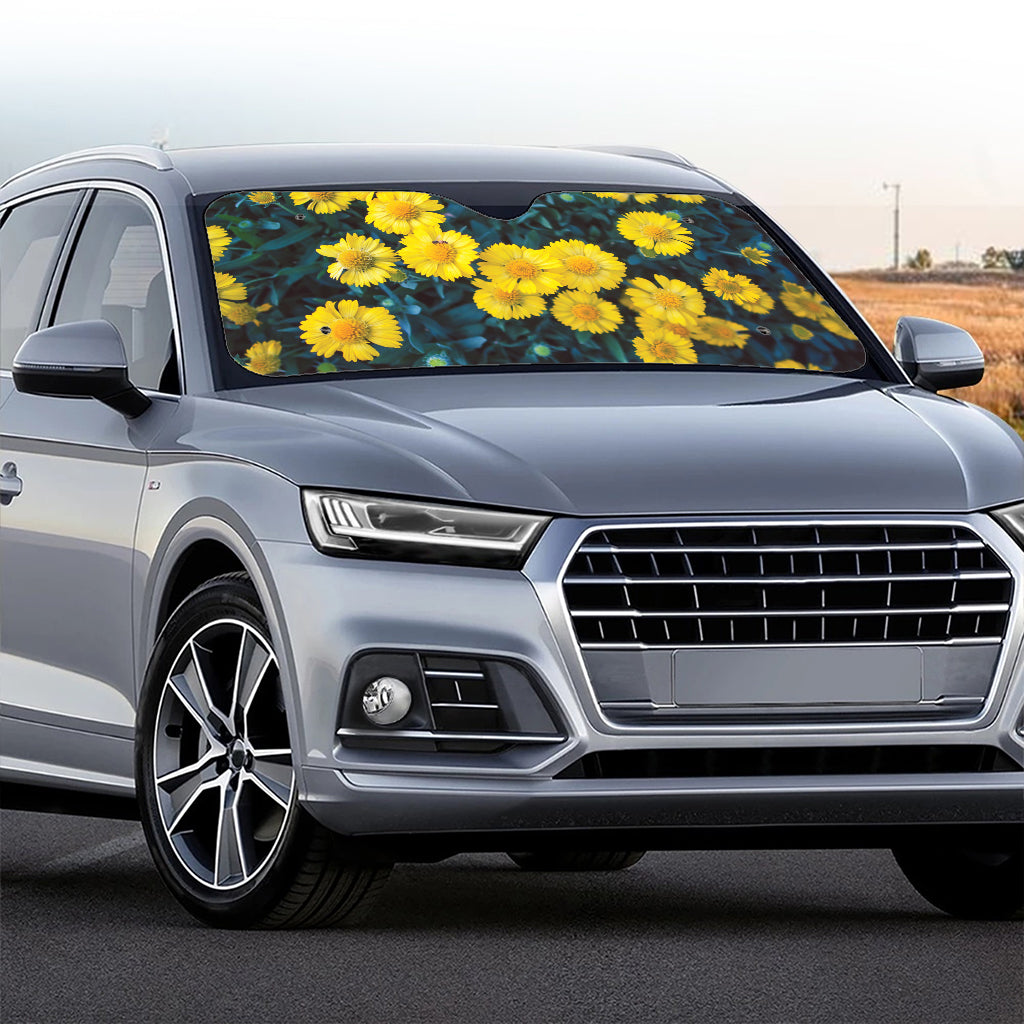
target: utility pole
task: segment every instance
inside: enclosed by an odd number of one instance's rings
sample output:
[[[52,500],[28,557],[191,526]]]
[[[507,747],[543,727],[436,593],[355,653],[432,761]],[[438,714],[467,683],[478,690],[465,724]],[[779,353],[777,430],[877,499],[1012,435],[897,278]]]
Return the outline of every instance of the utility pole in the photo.
[[[894,213],[893,217],[894,227],[893,260],[893,270],[899,270],[899,238],[900,216],[900,197],[901,183],[883,183],[883,190],[893,189],[895,192]]]

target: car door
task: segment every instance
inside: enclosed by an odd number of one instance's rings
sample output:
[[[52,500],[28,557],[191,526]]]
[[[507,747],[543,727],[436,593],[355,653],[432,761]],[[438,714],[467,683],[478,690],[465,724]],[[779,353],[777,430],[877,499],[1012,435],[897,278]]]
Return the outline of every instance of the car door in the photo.
[[[135,526],[146,475],[148,441],[176,405],[176,396],[158,392],[161,385],[175,391],[178,378],[161,227],[152,200],[127,186],[112,186],[91,194],[74,230],[70,257],[60,261],[42,315],[41,326],[106,318],[120,330],[129,361],[129,376],[155,400],[151,409],[133,421],[95,400],[44,397],[13,391],[0,408],[3,461],[19,482],[0,516],[0,676],[2,683],[3,744],[0,765],[8,776],[45,781],[47,777],[105,789],[131,787],[135,691],[131,592]]]

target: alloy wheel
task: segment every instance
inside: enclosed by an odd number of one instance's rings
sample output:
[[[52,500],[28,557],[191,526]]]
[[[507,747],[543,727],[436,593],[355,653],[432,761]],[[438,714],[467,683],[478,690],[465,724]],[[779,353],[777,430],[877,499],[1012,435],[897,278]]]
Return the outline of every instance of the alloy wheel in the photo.
[[[232,618],[221,618],[204,625],[181,647],[163,684],[153,735],[153,773],[160,820],[172,851],[188,873],[204,885],[219,891],[234,890],[252,881],[270,863],[295,807],[295,778],[277,660],[269,641],[248,623]]]

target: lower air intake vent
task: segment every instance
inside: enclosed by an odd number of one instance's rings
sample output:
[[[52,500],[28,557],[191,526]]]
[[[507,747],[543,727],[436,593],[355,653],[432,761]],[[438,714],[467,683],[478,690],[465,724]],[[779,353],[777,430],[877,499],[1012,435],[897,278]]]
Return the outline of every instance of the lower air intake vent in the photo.
[[[838,747],[670,749],[606,751],[587,754],[558,774],[557,778],[624,779],[678,778],[683,779],[708,778],[907,774],[1009,772],[1024,769],[999,748],[976,745],[879,746]]]

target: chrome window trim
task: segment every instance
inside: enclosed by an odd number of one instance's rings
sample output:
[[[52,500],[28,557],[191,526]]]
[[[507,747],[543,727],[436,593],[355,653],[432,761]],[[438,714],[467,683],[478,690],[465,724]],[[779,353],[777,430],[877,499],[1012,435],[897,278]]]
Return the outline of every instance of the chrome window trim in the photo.
[[[693,735],[829,735],[913,733],[954,733],[965,728],[979,730],[993,727],[1012,679],[1017,659],[1024,659],[1024,551],[984,512],[935,514],[870,512],[861,514],[837,512],[817,515],[797,514],[710,514],[641,517],[636,516],[556,518],[541,537],[521,571],[531,582],[545,611],[569,678],[582,696],[587,696],[587,713],[602,732],[614,735],[678,736]],[[699,724],[628,726],[606,716],[589,674],[564,595],[563,582],[576,551],[590,534],[608,529],[630,528],[720,526],[855,526],[882,525],[961,526],[974,532],[1000,557],[1010,570],[1013,586],[1009,616],[989,690],[980,709],[967,716],[935,722],[921,722],[905,719],[882,722],[802,723],[796,720],[759,724],[740,722],[712,726]],[[642,655],[644,648],[619,646],[615,649]],[[759,648],[765,645],[735,645]]]
[[[0,215],[22,203],[53,194],[70,191],[115,191],[130,195],[139,200],[146,206],[153,218],[159,241],[174,335],[174,347],[177,363],[180,393],[171,393],[148,389],[140,389],[144,394],[179,399],[186,393],[186,383],[178,305],[166,229],[161,210],[155,199],[145,190],[138,185],[102,179],[90,179],[63,183],[32,191],[0,204]],[[74,260],[78,237],[67,242],[68,268]],[[47,287],[46,296],[50,294],[56,282],[52,278]],[[3,376],[13,377],[12,371],[0,371]],[[87,209],[82,224],[87,220],[89,213]],[[95,159],[110,159],[105,155]]]

